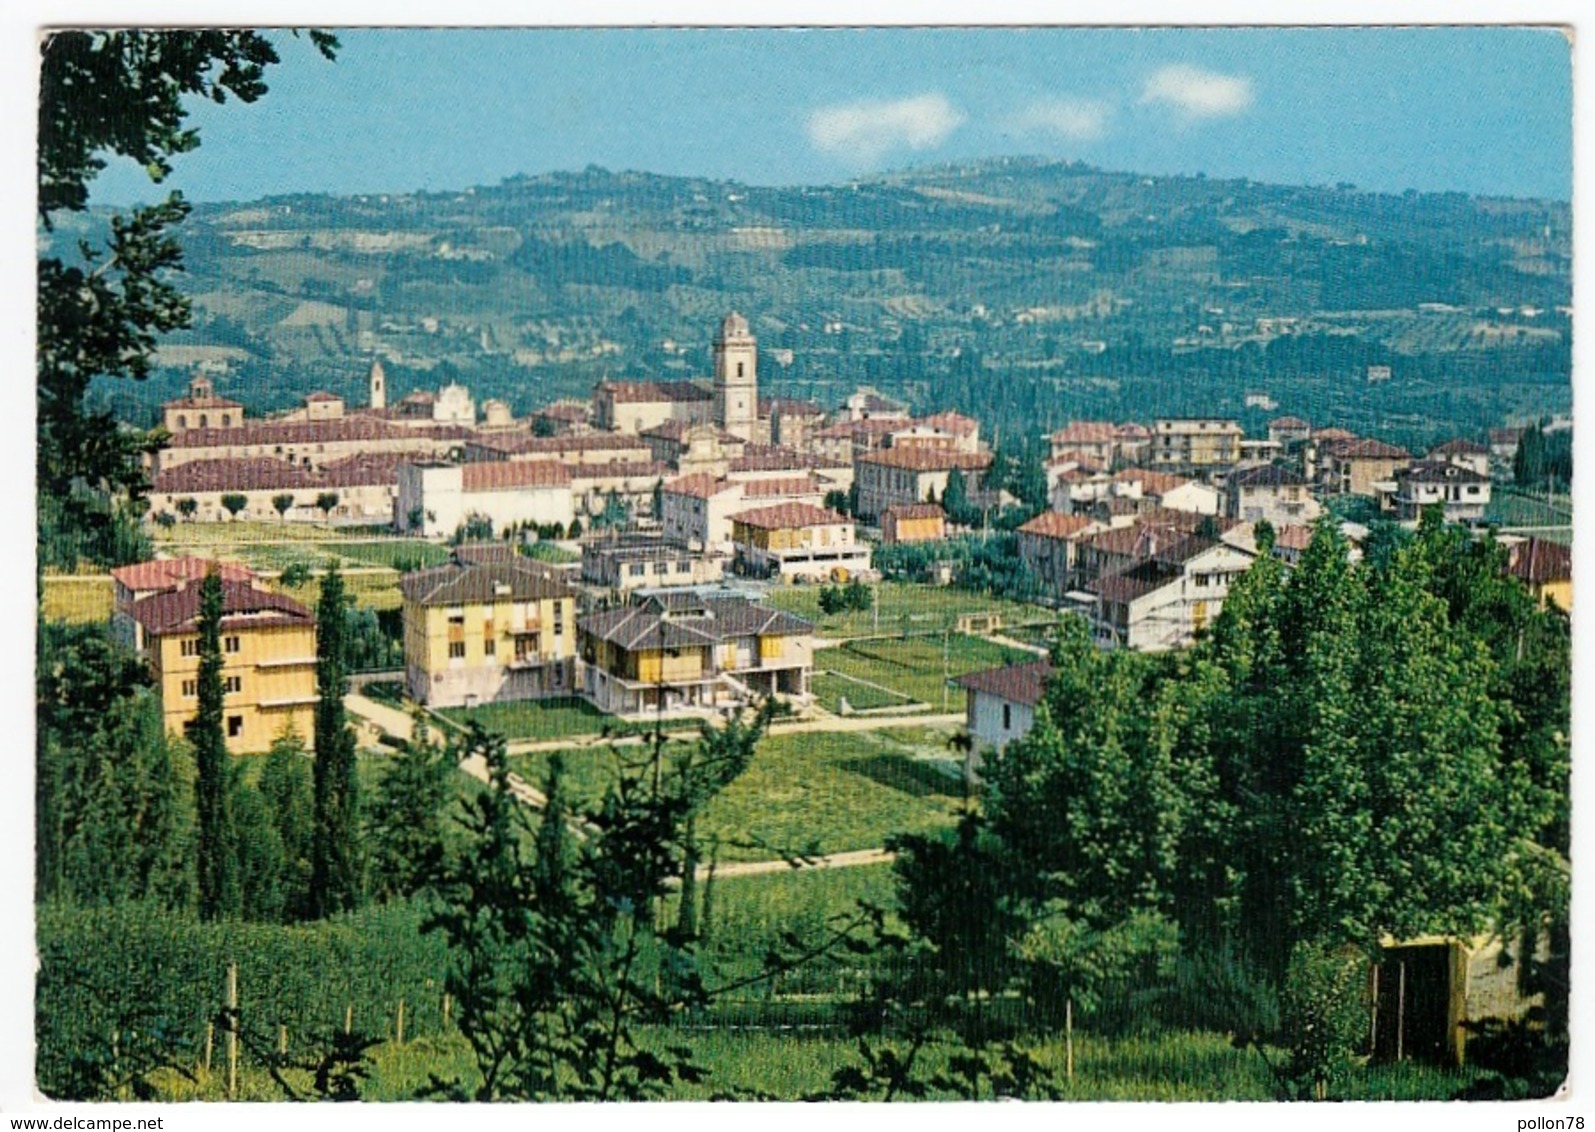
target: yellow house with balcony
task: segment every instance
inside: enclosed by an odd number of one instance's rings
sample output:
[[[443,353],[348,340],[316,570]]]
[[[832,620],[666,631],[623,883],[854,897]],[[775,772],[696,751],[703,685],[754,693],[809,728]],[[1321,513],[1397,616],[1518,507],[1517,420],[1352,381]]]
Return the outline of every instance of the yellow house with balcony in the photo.
[[[285,596],[261,589],[246,581],[224,578],[221,635],[224,685],[223,726],[228,751],[240,754],[266,752],[277,738],[291,727],[308,746],[313,742],[313,712],[317,697],[315,617],[307,608]],[[198,713],[200,581],[192,580],[175,589],[134,600],[126,612],[136,624],[161,698],[167,731],[184,734]]]
[[[806,702],[812,665],[812,625],[801,618],[736,597],[705,597],[687,590],[653,594],[634,605],[587,615],[578,622],[583,693],[602,710],[617,715],[696,712],[743,704],[756,696],[777,695]]]
[[[511,547],[498,544],[459,547],[448,564],[408,574],[401,580],[406,686],[411,698],[433,707],[472,706],[483,703],[569,695],[575,693],[576,619],[575,592],[547,566],[516,555]]]

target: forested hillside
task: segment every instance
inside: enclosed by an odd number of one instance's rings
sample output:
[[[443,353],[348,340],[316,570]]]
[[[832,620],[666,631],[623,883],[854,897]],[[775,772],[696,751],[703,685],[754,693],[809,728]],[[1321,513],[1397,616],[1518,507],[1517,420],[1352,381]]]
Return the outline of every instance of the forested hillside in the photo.
[[[761,341],[765,388],[832,401],[861,381],[907,396],[919,407],[949,405],[1028,432],[1081,415],[1137,416],[1202,411],[1244,416],[1246,392],[1266,393],[1288,412],[1415,441],[1566,408],[1569,401],[1571,215],[1566,203],[1430,194],[1382,195],[1341,187],[1290,187],[1186,177],[1144,177],[1040,160],[1003,159],[820,187],[772,188],[588,168],[447,193],[349,197],[314,195],[196,206],[182,233],[196,325],[163,343],[159,371],[148,384],[105,391],[125,415],[142,421],[202,363],[218,370],[218,388],[264,411],[319,387],[358,398],[368,357],[383,355],[395,394],[456,379],[523,411],[561,395],[586,395],[602,375],[689,377],[707,372],[709,333],[728,308],[747,312]],[[1391,381],[1370,385],[1367,368],[1390,365]],[[81,233],[64,226],[50,236],[62,246]]]

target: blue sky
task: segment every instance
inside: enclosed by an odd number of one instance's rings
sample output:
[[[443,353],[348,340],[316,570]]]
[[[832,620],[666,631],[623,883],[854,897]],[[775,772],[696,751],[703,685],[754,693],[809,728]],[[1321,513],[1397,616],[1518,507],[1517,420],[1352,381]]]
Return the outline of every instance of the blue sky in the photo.
[[[381,192],[488,185],[512,174],[600,166],[778,184],[831,182],[878,170],[1005,154],[1038,154],[1146,173],[1198,172],[1284,183],[1348,182],[1376,190],[1448,190],[1568,199],[1572,189],[1571,48],[1559,32],[1534,29],[768,29],[345,30],[341,58],[329,65],[304,42],[281,36],[283,63],[270,74],[271,93],[254,106],[195,106],[203,146],[180,159],[171,184],[197,200],[244,199],[290,191]],[[156,195],[141,172],[124,164],[107,171],[95,188],[96,202],[117,204]]]

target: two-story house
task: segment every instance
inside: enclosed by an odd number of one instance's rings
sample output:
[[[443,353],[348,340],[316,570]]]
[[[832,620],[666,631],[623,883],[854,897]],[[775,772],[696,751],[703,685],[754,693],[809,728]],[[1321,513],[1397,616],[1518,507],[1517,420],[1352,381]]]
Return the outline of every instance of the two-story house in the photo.
[[[802,502],[788,502],[736,513],[732,517],[734,560],[740,571],[757,576],[772,575],[788,581],[844,580],[870,571],[871,549],[856,538],[854,521],[829,509]]]
[[[1446,522],[1482,524],[1491,493],[1491,482],[1488,476],[1452,462],[1420,461],[1395,472],[1393,502],[1398,519],[1405,522],[1416,521],[1426,507],[1442,505]]]
[[[578,621],[583,693],[601,710],[618,715],[704,711],[745,704],[753,695],[775,695],[802,700],[808,698],[813,648],[813,624],[793,615],[737,597],[708,597],[692,590],[650,594],[630,606],[589,614]]]
[[[1228,517],[1245,522],[1267,521],[1277,529],[1290,525],[1309,525],[1323,513],[1323,507],[1313,496],[1305,478],[1292,470],[1274,464],[1238,470],[1227,477],[1225,485],[1225,512]]]

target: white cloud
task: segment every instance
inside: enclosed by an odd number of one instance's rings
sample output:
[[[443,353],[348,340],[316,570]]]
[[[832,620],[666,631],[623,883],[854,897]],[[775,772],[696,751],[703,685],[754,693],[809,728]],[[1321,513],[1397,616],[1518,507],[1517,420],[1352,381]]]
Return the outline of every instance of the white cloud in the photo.
[[[1098,139],[1104,135],[1113,110],[1107,103],[1095,100],[1072,98],[1056,98],[1033,102],[1016,120],[1017,130],[1027,133],[1050,133],[1069,140],[1086,141]]]
[[[823,107],[813,112],[808,119],[807,132],[812,144],[826,153],[865,165],[872,164],[889,151],[901,148],[923,150],[937,146],[965,121],[965,116],[939,94],[926,94],[894,101],[866,100]]]
[[[1253,86],[1251,80],[1241,76],[1227,75],[1181,64],[1165,66],[1150,77],[1145,86],[1140,103],[1164,103],[1174,107],[1187,119],[1214,118],[1240,114],[1253,104]]]

